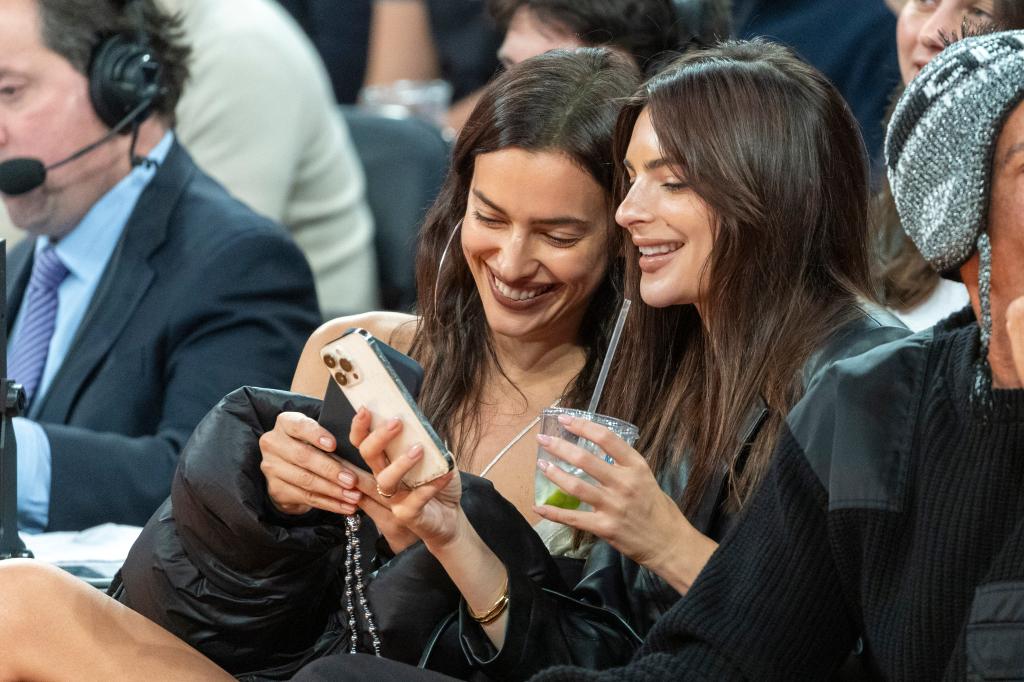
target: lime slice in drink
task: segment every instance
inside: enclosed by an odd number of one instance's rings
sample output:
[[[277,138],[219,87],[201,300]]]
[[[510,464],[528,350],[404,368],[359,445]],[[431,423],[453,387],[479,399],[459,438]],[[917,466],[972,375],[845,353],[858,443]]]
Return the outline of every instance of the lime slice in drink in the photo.
[[[556,490],[550,494],[544,502],[544,504],[570,510],[575,510],[580,506],[581,502],[577,497],[570,495],[561,490]]]

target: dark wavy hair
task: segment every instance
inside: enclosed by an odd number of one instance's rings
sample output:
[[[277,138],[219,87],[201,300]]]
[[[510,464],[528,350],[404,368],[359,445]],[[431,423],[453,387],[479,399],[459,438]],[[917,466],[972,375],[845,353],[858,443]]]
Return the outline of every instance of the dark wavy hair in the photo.
[[[688,514],[696,510],[718,470],[729,469],[730,507],[739,508],[764,474],[786,414],[802,393],[802,367],[833,331],[859,313],[859,299],[873,299],[869,257],[867,157],[857,123],[841,96],[824,76],[783,47],[759,40],[729,42],[684,56],[650,79],[620,113],[615,136],[615,157],[620,168],[635,124],[642,111],[648,111],[665,157],[709,208],[715,233],[712,251],[703,272],[701,315],[693,304],[656,308],[641,306],[631,315],[601,409],[640,426],[638,449],[646,454],[656,474],[676,474],[684,459],[688,468],[688,482],[678,501]],[[762,399],[770,412],[741,469],[732,457],[744,436],[741,432]],[[640,282],[637,248],[627,242],[625,296],[638,299]],[[617,196],[626,195],[626,177],[620,173]]]
[[[188,63],[191,51],[184,41],[180,16],[166,14],[151,0],[37,0],[41,24],[42,40],[47,47],[64,58],[79,72],[87,76],[94,52],[102,41],[114,35],[136,36],[141,28],[154,55],[162,65],[161,93],[154,102],[153,110],[173,127],[175,123],[175,110],[188,78]]]
[[[495,355],[480,296],[456,238],[441,269],[441,259],[454,227],[464,217],[476,156],[508,148],[565,154],[588,173],[606,191],[610,264],[590,302],[578,338],[587,358],[580,373],[564,392],[563,405],[585,404],[594,383],[608,342],[610,324],[621,299],[621,231],[614,224],[612,138],[618,107],[636,88],[640,76],[629,60],[608,49],[583,48],[574,50],[557,50],[524,61],[498,77],[486,88],[455,143],[450,170],[421,231],[416,266],[419,320],[410,353],[425,369],[420,401],[425,413],[457,454],[471,450],[479,435],[479,405],[484,378],[490,369],[502,370]]]
[[[668,59],[692,44],[707,46],[732,35],[731,0],[489,0],[489,9],[501,29],[506,30],[515,12],[522,7],[527,8],[541,20],[566,29],[586,45],[616,47],[630,53],[644,73],[651,74]]]

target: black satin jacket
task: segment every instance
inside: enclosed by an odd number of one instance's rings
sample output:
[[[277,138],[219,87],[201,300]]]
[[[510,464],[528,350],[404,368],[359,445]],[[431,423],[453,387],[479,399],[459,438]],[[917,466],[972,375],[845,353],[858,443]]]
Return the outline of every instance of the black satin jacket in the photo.
[[[510,569],[510,603],[506,638],[499,652],[469,615],[464,606],[460,609],[460,637],[463,650],[473,668],[496,680],[522,680],[549,666],[567,664],[599,669],[627,663],[654,622],[678,600],[680,595],[660,577],[626,557],[604,542],[597,541],[584,567],[583,578],[571,593],[561,595]],[[806,363],[802,372],[805,388],[810,386],[830,364],[911,334],[896,318],[881,309],[872,309],[838,329]],[[718,495],[704,495],[705,503],[690,521],[700,532],[721,543],[737,519],[725,510],[726,470],[721,471],[712,484]],[[742,457],[768,415],[762,404],[752,409],[736,458]],[[662,481],[662,488],[676,499],[680,498],[682,479]]]
[[[317,418],[321,403],[316,399],[268,389],[242,388],[225,397],[199,425],[184,450],[170,496],[148,522],[111,588],[112,596],[164,627],[243,680],[286,679],[307,663],[328,654],[348,651],[350,634],[341,604],[345,535],[341,516],[315,511],[300,517],[282,516],[270,503],[260,468],[259,435],[272,428],[280,411],[298,411]],[[439,564],[420,542],[392,557],[367,519],[360,530],[369,599],[379,630],[385,656],[466,679],[519,680],[554,664],[572,664],[601,668],[627,662],[654,621],[680,597],[667,583],[602,542],[595,544],[576,587],[567,586],[558,567],[526,520],[486,480],[463,473],[462,507],[478,532],[509,572],[510,598],[507,638],[499,653],[460,604],[459,595]],[[842,328],[805,367],[808,385],[826,365],[909,333],[886,313],[871,313]],[[713,539],[720,540],[732,524],[717,498],[690,521]],[[746,443],[764,420],[760,407],[752,412]],[[365,627],[360,627],[359,650],[372,651]],[[724,493],[725,471],[716,483]]]

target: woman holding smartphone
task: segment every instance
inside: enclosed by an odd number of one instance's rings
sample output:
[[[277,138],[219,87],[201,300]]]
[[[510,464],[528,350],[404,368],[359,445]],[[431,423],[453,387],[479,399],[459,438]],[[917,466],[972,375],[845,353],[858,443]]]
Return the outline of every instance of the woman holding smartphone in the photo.
[[[457,477],[407,491],[397,484],[418,458],[416,449],[388,465],[381,452],[393,434],[383,428],[368,434],[364,414],[353,424],[353,437],[382,489],[396,489],[390,509],[439,561],[464,596],[459,635],[473,666],[492,679],[523,679],[548,666],[567,663],[599,668],[627,661],[655,619],[688,590],[765,472],[787,413],[824,366],[909,333],[885,312],[868,313],[863,302],[870,299],[867,161],[855,120],[831,83],[784,48],[758,41],[730,43],[683,57],[646,83],[619,115],[615,155],[620,173],[618,222],[628,234],[625,295],[645,302],[631,317],[600,411],[638,424],[641,436],[635,450],[603,428],[581,419],[563,422],[568,431],[598,443],[613,461],[607,462],[561,440],[539,438],[540,446],[594,477],[595,486],[548,466],[543,474],[594,511],[537,507],[536,514],[598,538],[579,585],[572,592],[551,591],[492,552],[460,507]],[[329,656],[305,671],[301,679],[356,679],[366,674],[407,678],[411,671],[365,657],[342,661]]]
[[[532,510],[535,444],[528,436],[538,412],[551,404],[584,405],[595,382],[621,296],[623,238],[613,220],[611,141],[618,108],[640,80],[628,59],[606,49],[582,49],[540,56],[507,71],[488,88],[454,147],[451,171],[422,229],[417,266],[419,316],[377,313],[329,322],[311,337],[296,369],[293,392],[321,397],[329,379],[318,354],[322,346],[356,325],[418,359],[425,372],[419,404],[466,471],[484,473],[508,501],[495,506],[521,523],[541,520]],[[221,416],[242,410],[232,442],[204,421],[182,461],[169,502],[154,516],[127,560],[116,595],[135,612],[61,572],[34,563],[0,562],[1,679],[230,679],[229,672],[286,677],[314,657],[349,647],[344,611],[339,608],[345,539],[341,517],[361,509],[373,519],[386,540],[377,546],[388,575],[407,574],[415,584],[405,601],[383,577],[370,582],[371,601],[392,597],[400,618],[427,630],[419,637],[385,637],[385,644],[406,645],[418,653],[436,623],[416,614],[434,605],[446,614],[457,606],[457,592],[422,547],[406,549],[417,538],[394,521],[384,497],[352,494],[356,481],[374,490],[372,477],[329,456],[338,444],[315,420],[317,401],[243,393],[222,405]],[[571,550],[571,533],[545,522],[549,549],[556,554]],[[499,496],[480,482],[489,506]],[[57,631],[64,656],[51,656]]]

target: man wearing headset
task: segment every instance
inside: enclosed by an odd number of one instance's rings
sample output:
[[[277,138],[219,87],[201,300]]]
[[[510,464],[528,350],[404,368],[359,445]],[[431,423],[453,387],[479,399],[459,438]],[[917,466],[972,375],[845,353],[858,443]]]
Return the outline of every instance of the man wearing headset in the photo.
[[[180,43],[176,21],[159,11],[151,0],[5,0],[0,5],[0,192],[13,222],[30,236],[11,252],[7,266],[8,375],[25,388],[28,406],[13,426],[18,441],[19,525],[29,531],[78,529],[109,521],[141,525],[167,494],[179,450],[197,422],[221,396],[243,384],[286,386],[304,339],[318,322],[317,303],[308,264],[282,229],[237,202],[195,166],[172,132],[175,108],[187,76],[188,48]]]

